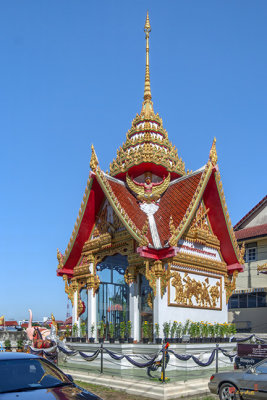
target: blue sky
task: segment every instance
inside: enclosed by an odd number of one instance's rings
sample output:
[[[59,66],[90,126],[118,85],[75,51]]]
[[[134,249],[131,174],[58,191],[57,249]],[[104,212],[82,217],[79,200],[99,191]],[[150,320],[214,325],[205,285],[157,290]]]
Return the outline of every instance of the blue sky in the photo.
[[[90,145],[94,144],[102,169],[106,170],[123,141],[134,117],[141,108],[144,84],[145,42],[143,29],[148,8],[152,29],[150,44],[151,88],[155,111],[159,112],[170,139],[176,146],[188,169],[197,169],[207,161],[212,139],[216,136],[220,169],[229,213],[234,224],[266,194],[267,66],[267,2],[206,0],[198,1],[159,0],[141,1],[32,0],[1,0],[0,5],[0,132],[1,136],[0,159],[1,166],[0,229],[0,266],[1,270],[0,313],[9,318],[23,319],[28,317],[28,308],[32,308],[35,320],[53,312],[57,319],[65,319],[67,299],[62,279],[56,277],[56,249],[65,250],[74,226],[89,173]]]

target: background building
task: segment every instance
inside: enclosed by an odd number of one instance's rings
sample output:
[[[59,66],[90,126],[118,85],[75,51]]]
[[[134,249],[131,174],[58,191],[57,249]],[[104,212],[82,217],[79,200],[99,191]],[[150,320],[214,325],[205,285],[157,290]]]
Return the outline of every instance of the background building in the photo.
[[[267,273],[267,195],[237,223],[234,228],[237,241],[240,245],[244,244],[245,248],[245,253],[244,257],[245,263],[245,269],[243,273],[238,276],[236,283],[236,289],[231,297],[229,301],[229,320],[236,323],[238,330],[250,332],[267,332],[267,302],[266,298],[267,288]]]

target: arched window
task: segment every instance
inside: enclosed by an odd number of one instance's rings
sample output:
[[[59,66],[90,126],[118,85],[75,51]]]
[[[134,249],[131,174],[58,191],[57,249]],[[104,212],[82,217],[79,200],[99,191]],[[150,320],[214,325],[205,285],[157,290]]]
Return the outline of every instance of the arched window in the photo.
[[[106,325],[107,329],[105,330],[108,336],[108,326],[111,321],[114,325],[117,338],[119,335],[119,328],[120,322],[124,321],[126,324],[129,319],[129,290],[128,286],[125,282],[124,277],[125,271],[128,265],[127,256],[123,256],[118,254],[112,256],[108,256],[101,262],[97,264],[96,270],[101,282],[99,287],[97,299],[98,311],[98,322],[103,321]]]

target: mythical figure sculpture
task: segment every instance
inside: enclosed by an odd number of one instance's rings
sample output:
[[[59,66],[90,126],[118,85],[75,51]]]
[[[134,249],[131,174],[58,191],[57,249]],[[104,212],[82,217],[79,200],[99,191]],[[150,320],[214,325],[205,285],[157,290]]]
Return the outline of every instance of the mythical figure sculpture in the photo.
[[[152,176],[151,172],[145,172],[145,183],[139,183],[129,177],[127,172],[126,179],[127,183],[129,187],[137,196],[138,200],[149,203],[157,201],[164,192],[168,187],[170,182],[170,172],[167,177],[168,178],[164,178],[161,182],[157,183],[152,183]]]
[[[54,343],[53,342],[50,337],[51,337],[51,333],[52,329],[51,330],[40,326],[32,326],[32,311],[33,310],[29,309],[30,316],[28,326],[26,329],[26,331],[28,339],[32,341],[33,345],[34,348],[43,349],[52,347]],[[52,321],[53,326],[55,326],[55,320],[53,315],[52,319],[53,323]]]

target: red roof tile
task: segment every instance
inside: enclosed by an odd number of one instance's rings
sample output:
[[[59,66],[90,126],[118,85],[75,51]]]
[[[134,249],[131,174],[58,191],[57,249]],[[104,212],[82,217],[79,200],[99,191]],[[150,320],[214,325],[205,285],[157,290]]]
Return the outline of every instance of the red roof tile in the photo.
[[[18,326],[18,322],[16,321],[5,321],[5,326]]]
[[[172,215],[175,228],[179,225],[189,205],[196,190],[200,180],[203,172],[197,174],[177,182],[171,185],[167,190],[162,197],[160,201],[160,205],[159,209],[155,214],[155,218],[159,234],[161,241],[161,243],[164,247],[164,242],[170,238],[169,224],[170,218]]]
[[[170,216],[172,215],[175,226],[177,227],[181,221],[191,201],[200,180],[202,172],[170,185],[160,200],[158,211],[154,215],[158,231],[162,246],[164,246],[164,242],[170,238],[169,225]],[[136,199],[129,191],[126,187],[112,180],[108,180],[113,191],[122,207],[127,213],[129,217],[140,231],[141,231],[147,219],[147,215],[140,209],[138,201]],[[150,230],[149,230],[147,236],[150,242],[153,246]]]
[[[125,186],[118,183],[112,180],[109,180],[109,183],[114,193],[122,207],[128,215],[129,217],[139,230],[141,231],[147,219],[147,216],[140,208],[137,200]],[[152,245],[152,240],[149,233],[148,238]]]
[[[261,206],[267,199],[267,194],[260,202],[255,205],[257,206],[255,206],[240,220],[234,227],[235,230],[237,230],[240,225]]]
[[[264,225],[258,225],[258,226],[241,229],[235,232],[236,239],[239,240],[251,238],[261,236],[267,235],[267,224],[262,224]]]

